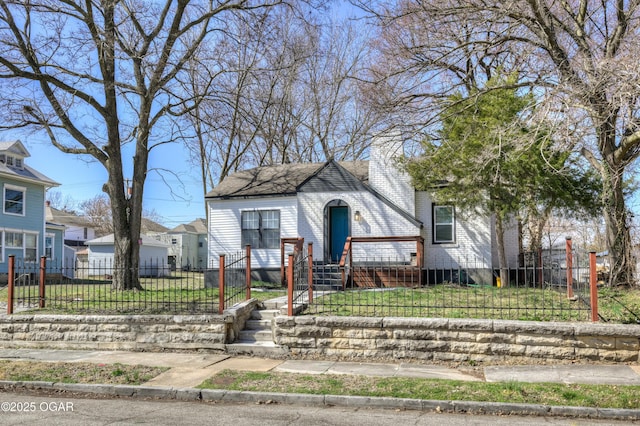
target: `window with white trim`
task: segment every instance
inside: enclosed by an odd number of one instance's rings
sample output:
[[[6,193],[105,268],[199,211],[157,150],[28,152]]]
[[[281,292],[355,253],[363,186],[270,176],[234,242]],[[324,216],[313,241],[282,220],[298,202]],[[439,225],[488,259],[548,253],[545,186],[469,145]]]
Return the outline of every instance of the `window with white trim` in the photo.
[[[433,243],[437,244],[450,243],[455,243],[455,210],[453,206],[445,205],[433,205]]]
[[[38,239],[36,234],[25,233],[25,237],[24,239],[25,243],[24,254],[24,261],[36,261],[37,255],[37,239]]]
[[[5,247],[11,249],[19,249],[23,248],[23,238],[24,234],[20,232],[11,232],[7,231],[5,234]]]
[[[26,188],[19,187],[10,185],[4,185],[4,197],[3,210],[5,214],[21,215],[24,216],[25,208],[25,200]]]
[[[37,258],[38,233],[25,233],[21,232],[5,231],[4,236],[4,249],[22,250],[22,257],[24,261],[35,262]]]
[[[249,245],[255,249],[272,249],[279,248],[280,242],[280,210],[258,210],[256,211],[245,211],[241,212],[241,233],[242,231],[241,241],[242,247]]]
[[[54,254],[55,238],[54,234],[47,234],[45,237],[45,255],[47,259],[52,260],[54,259]]]

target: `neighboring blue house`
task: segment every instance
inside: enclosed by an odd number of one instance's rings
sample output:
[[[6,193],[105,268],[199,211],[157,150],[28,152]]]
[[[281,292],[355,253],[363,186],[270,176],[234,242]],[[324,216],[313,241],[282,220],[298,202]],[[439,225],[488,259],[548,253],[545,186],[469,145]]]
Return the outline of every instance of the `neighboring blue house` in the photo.
[[[37,266],[40,256],[46,256],[52,260],[61,264],[63,256],[63,226],[45,222],[45,201],[47,189],[60,185],[25,164],[25,159],[31,155],[20,141],[12,142],[0,142],[0,188],[2,192],[2,209],[0,213],[0,277],[0,281],[6,281],[6,274],[8,270],[8,257],[13,254],[21,264]]]

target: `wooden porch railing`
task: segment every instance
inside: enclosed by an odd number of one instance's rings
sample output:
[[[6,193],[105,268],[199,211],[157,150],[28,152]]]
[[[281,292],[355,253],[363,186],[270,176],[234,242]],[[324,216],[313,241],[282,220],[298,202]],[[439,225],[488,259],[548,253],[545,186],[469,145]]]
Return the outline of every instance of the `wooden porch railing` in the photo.
[[[280,243],[280,248],[281,262],[280,269],[281,279],[281,283],[284,287],[287,283],[287,276],[285,268],[285,264],[286,256],[285,254],[286,250],[286,245],[294,245],[293,253],[298,253],[302,252],[304,243],[304,237],[289,237],[287,238],[281,238]]]
[[[339,265],[341,270],[342,278],[342,285],[344,290],[348,282],[352,283],[353,276],[352,272],[353,268],[353,243],[370,243],[393,242],[407,242],[416,241],[416,267],[420,272],[418,275],[418,285],[422,286],[422,273],[424,258],[424,238],[421,236],[389,236],[385,237],[348,237],[347,239]]]

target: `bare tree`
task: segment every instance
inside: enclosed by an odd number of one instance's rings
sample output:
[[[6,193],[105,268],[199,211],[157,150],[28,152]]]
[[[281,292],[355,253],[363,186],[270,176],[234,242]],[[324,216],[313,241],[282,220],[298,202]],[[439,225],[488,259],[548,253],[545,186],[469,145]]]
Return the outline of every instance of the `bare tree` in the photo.
[[[49,190],[46,194],[47,201],[52,207],[62,211],[73,212],[77,203],[69,194],[65,195],[61,192],[57,190]]]
[[[240,19],[228,22],[227,31],[236,35],[223,46],[217,45],[215,55],[204,44],[198,58],[202,61],[201,72],[193,75],[189,84],[208,85],[215,88],[189,115],[195,136],[191,145],[192,159],[201,168],[205,192],[237,170],[261,165],[323,161],[330,158],[343,159],[357,159],[365,155],[371,133],[380,117],[363,102],[359,82],[368,64],[368,52],[363,30],[358,32],[353,23],[325,21],[320,13],[312,12],[299,15],[287,10],[272,10],[250,23]]]
[[[113,233],[112,209],[108,198],[105,194],[101,194],[80,203],[80,209],[83,215],[92,225],[97,237],[101,237]]]
[[[3,93],[1,107],[7,127],[28,127],[44,132],[54,146],[66,153],[90,157],[108,171],[108,179],[102,188],[110,199],[115,239],[115,260],[114,287],[138,290],[139,239],[141,224],[143,193],[150,151],[174,140],[175,133],[171,120],[192,107],[199,94],[186,94],[178,83],[192,57],[204,40],[223,37],[223,22],[238,14],[249,14],[256,10],[282,3],[278,0],[249,1],[245,0],[169,0],[149,2],[137,0],[103,0],[99,2],[75,0],[42,0],[20,1],[2,0],[0,4],[0,77]],[[131,176],[131,193],[125,183],[125,176]]]
[[[423,1],[400,0],[395,2],[356,2],[376,18],[380,29],[380,51],[394,54],[395,60],[389,54],[379,74],[390,89],[386,105],[403,106],[403,115],[420,124],[432,124],[433,111],[441,107],[440,99],[486,73],[496,57],[507,71],[518,71],[521,84],[533,88],[540,104],[536,110],[547,114],[536,117],[549,127],[553,126],[555,139],[564,142],[563,148],[581,152],[601,177],[603,188],[602,194],[608,247],[611,256],[612,272],[609,279],[612,284],[634,284],[635,264],[631,252],[629,213],[625,201],[625,179],[640,155],[640,123],[638,90],[640,78],[636,60],[640,53],[640,4],[637,0],[597,1],[586,0],[552,1],[517,0],[512,2],[475,0]]]

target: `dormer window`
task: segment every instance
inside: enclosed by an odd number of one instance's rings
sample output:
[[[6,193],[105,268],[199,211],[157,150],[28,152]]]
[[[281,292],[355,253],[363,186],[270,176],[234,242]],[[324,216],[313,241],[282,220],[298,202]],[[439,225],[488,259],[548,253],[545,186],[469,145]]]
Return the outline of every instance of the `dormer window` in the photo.
[[[7,166],[22,169],[23,167],[23,158],[4,154],[0,154],[0,161],[1,163],[5,163]]]

